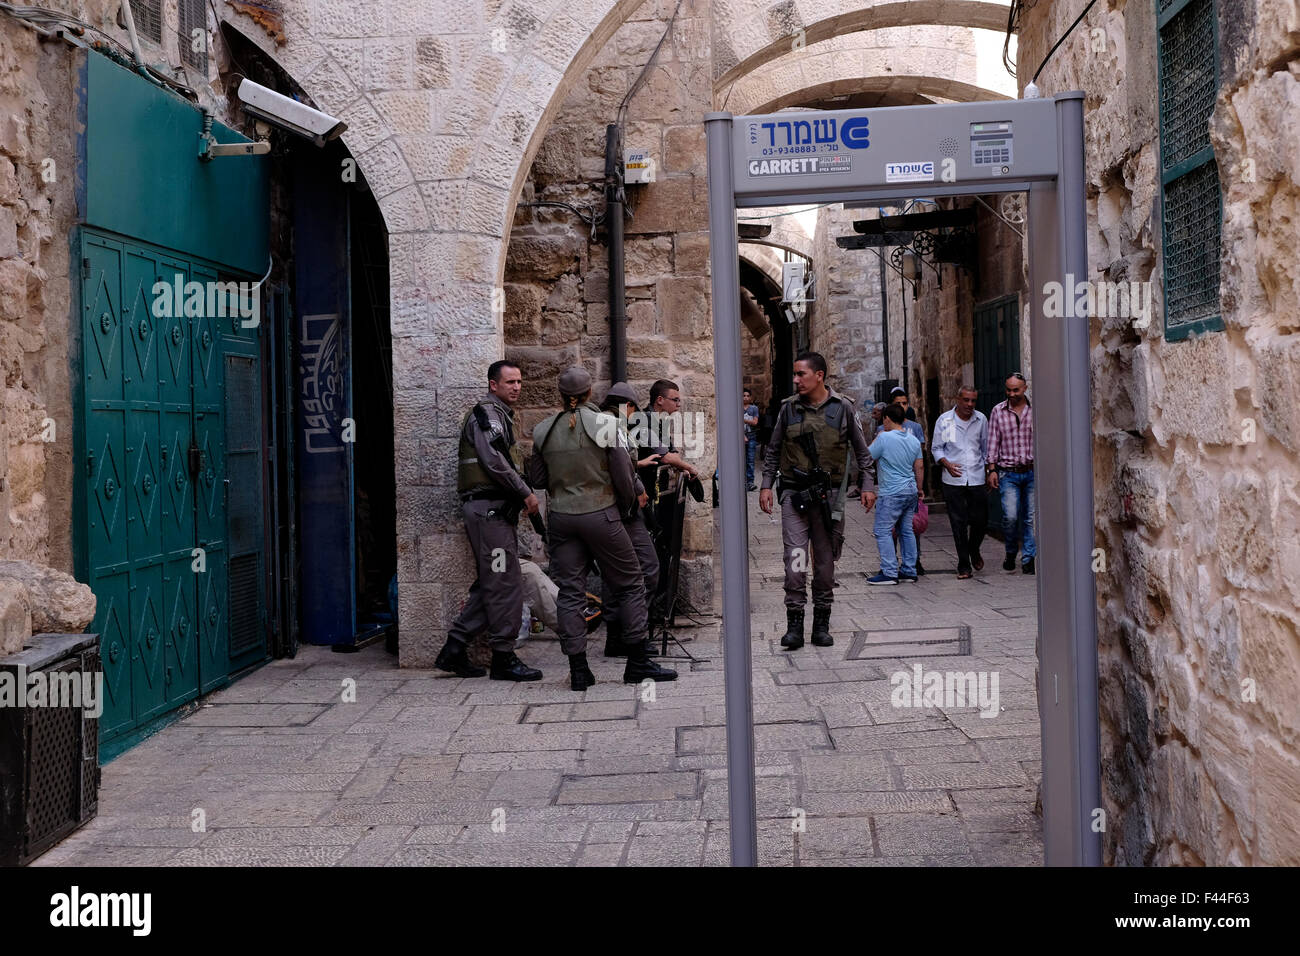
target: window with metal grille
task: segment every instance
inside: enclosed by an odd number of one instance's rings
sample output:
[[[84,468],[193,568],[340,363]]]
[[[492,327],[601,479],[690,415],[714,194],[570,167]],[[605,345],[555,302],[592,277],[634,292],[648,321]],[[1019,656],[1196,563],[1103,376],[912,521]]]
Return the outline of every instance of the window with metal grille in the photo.
[[[206,11],[204,0],[178,0],[178,45],[180,57],[183,64],[193,67],[206,76],[208,67],[208,38],[206,22]]]
[[[1158,34],[1161,180],[1162,194],[1162,247],[1164,271],[1165,337],[1171,341],[1182,340],[1193,333],[1223,329],[1219,305],[1222,200],[1218,173],[1207,129],[1219,86],[1215,0],[1156,0]]]
[[[138,36],[158,44],[162,43],[162,29],[163,21],[162,0],[132,0],[131,7],[132,16],[136,30]],[[125,26],[124,17],[119,13],[119,21]]]

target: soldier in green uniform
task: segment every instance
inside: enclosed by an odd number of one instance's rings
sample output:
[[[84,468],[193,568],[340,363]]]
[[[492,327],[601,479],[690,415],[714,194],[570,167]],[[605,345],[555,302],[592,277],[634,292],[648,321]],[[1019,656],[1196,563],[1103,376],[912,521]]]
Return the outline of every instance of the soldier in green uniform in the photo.
[[[647,607],[651,604],[658,588],[660,564],[655,547],[646,523],[644,509],[649,505],[649,497],[640,475],[635,478],[636,503],[623,516],[624,525],[633,544],[643,574]],[[618,612],[618,598],[605,582],[602,595],[602,607],[606,630],[605,657],[627,656],[627,650],[621,638],[621,618]],[[602,411],[618,417],[621,426],[625,429],[630,415],[638,411],[636,395],[629,385],[620,381],[611,386],[601,406]],[[630,456],[635,453],[629,438],[628,449]]]
[[[540,681],[543,672],[525,665],[513,652],[522,617],[523,597],[516,528],[520,511],[535,515],[540,507],[536,496],[522,475],[522,452],[515,440],[513,407],[518,401],[522,386],[521,369],[506,361],[495,361],[488,370],[488,394],[461,420],[457,484],[466,528],[478,571],[467,600],[434,664],[438,668],[465,677],[481,677],[485,670],[470,663],[466,653],[469,640],[486,630],[492,651],[490,675],[493,680]]]
[[[867,445],[850,400],[825,386],[827,366],[822,354],[810,352],[799,355],[794,364],[795,394],[783,402],[768,446],[759,501],[764,513],[773,513],[773,483],[779,478],[785,570],[785,602],[788,628],[780,643],[791,651],[803,646],[807,567],[812,564],[814,618],[811,640],[817,647],[834,644],[829,628],[834,582],[834,565],[843,542],[843,520],[849,482],[850,454],[856,459],[860,480],[874,488]],[[852,489],[868,511],[874,504],[877,495],[873,490]],[[811,540],[812,556],[807,552]]]
[[[582,691],[596,682],[586,659],[586,629],[583,616],[586,568],[593,559],[599,566],[603,578],[618,599],[628,657],[623,680],[627,683],[676,679],[676,672],[659,666],[649,659],[647,640],[647,614],[642,569],[622,519],[635,501],[635,473],[616,419],[602,413],[590,401],[591,375],[580,367],[567,370],[558,378],[563,409],[537,425],[533,431],[534,451],[527,470],[533,486],[548,490],[550,575],[559,588],[558,613],[562,649],[569,658],[572,690]]]

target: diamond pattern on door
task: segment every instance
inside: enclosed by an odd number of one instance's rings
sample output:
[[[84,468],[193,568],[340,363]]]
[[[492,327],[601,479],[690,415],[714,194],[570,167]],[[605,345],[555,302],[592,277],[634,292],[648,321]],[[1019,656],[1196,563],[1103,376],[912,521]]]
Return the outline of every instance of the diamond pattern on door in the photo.
[[[168,252],[82,229],[83,428],[79,441],[86,457],[78,475],[86,517],[86,575],[99,603],[91,630],[99,632],[107,697],[100,739],[116,739],[202,693],[223,685],[232,671],[265,656],[261,601],[260,533],[247,537],[240,588],[252,606],[241,609],[240,657],[231,659],[227,527],[224,369],[226,349],[237,348],[254,401],[243,401],[238,408],[247,431],[260,439],[241,451],[243,466],[260,481],[261,446],[258,337],[204,313],[207,295],[194,298],[199,314],[186,314],[183,301],[167,301],[188,282],[213,283],[216,271]],[[205,571],[194,570],[194,548],[204,548]],[[261,515],[260,485],[249,507]]]

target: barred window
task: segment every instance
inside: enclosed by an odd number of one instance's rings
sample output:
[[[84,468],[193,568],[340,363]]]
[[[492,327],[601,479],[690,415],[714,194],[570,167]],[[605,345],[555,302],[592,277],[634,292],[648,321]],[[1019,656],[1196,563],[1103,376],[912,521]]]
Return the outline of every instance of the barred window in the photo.
[[[178,0],[178,45],[181,62],[196,69],[206,78],[208,68],[208,41],[205,0]]]
[[[1196,332],[1220,330],[1224,327],[1219,307],[1222,196],[1208,128],[1218,89],[1217,30],[1214,0],[1157,0],[1159,75],[1160,156],[1164,281],[1165,336],[1168,341],[1179,341]]]
[[[134,0],[131,4],[131,10],[134,23],[138,36],[158,44],[162,43],[162,33],[163,19],[162,0]],[[125,26],[124,17],[119,12],[119,21]]]

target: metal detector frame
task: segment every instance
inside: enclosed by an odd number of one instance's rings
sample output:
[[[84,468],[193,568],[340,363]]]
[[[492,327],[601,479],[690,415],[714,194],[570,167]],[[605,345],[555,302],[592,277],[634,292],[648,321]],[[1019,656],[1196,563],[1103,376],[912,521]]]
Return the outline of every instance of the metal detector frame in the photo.
[[[1096,614],[1092,558],[1094,532],[1088,317],[1044,318],[1048,283],[1059,282],[1066,296],[1088,276],[1083,135],[1083,92],[1073,91],[1054,98],[733,117],[724,111],[706,114],[722,549],[723,638],[731,851],[732,865],[755,866],[757,853],[747,509],[743,480],[737,209],[823,202],[879,202],[913,198],[1027,191],[1032,356],[1037,387],[1034,392],[1038,562],[1036,576],[1040,649],[1039,702],[1041,725],[1045,859],[1046,865],[1100,865],[1101,845],[1095,822],[1100,802]],[[1011,122],[1015,149],[1008,162],[988,167],[988,154],[976,155],[971,124]],[[787,147],[805,142],[807,149],[774,149],[774,155],[796,155],[793,163],[753,166],[764,136],[775,147],[779,127]],[[842,142],[825,147],[839,155],[827,156],[803,127],[836,120]],[[928,162],[950,174],[925,181],[898,181]],[[817,143],[835,142],[823,135],[835,126],[817,126]],[[825,155],[827,170],[803,156]]]

